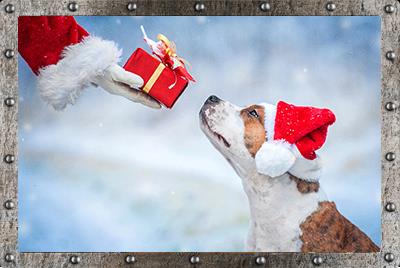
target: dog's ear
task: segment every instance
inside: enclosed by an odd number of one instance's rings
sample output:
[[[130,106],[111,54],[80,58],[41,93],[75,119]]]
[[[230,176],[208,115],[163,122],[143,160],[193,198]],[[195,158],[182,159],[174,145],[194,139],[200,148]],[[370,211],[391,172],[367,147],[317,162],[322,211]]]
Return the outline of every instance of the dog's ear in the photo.
[[[295,163],[296,157],[290,150],[290,145],[284,142],[280,141],[274,141],[270,142],[265,142],[258,151],[255,156],[255,159],[257,170],[260,173],[271,177],[275,177],[280,176],[287,172],[293,165]]]

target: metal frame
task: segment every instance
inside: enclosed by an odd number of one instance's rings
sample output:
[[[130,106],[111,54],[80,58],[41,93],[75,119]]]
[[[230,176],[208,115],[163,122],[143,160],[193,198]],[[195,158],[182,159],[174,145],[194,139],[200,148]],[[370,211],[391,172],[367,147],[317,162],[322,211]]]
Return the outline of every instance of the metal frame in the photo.
[[[400,21],[400,2],[395,0],[333,0],[329,2],[325,0],[269,0],[268,2],[239,0],[210,0],[202,1],[180,0],[139,0],[132,2],[121,0],[108,1],[104,0],[47,1],[43,0],[0,0],[0,154],[0,204],[0,267],[128,267],[132,264],[136,267],[192,267],[196,266],[211,267],[312,267],[316,266],[327,267],[400,267],[400,215],[396,206],[400,206],[400,176],[399,160],[396,156],[400,149],[400,110],[398,106],[400,102]],[[311,253],[138,253],[21,253],[17,251],[18,209],[17,182],[18,160],[17,137],[18,96],[17,49],[17,18],[21,15],[177,15],[247,15],[251,16],[280,15],[318,15],[322,16],[341,15],[380,16],[382,24],[381,47],[381,129],[382,205],[382,241],[380,253],[357,254]]]

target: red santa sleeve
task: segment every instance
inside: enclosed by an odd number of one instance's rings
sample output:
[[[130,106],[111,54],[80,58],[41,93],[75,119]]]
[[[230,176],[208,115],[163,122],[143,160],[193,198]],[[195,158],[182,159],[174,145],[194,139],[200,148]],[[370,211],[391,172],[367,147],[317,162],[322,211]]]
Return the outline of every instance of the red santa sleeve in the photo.
[[[22,16],[18,18],[18,49],[20,54],[38,77],[38,86],[40,94],[44,101],[53,106],[57,110],[65,109],[66,105],[75,103],[81,92],[84,88],[90,86],[91,82],[95,76],[101,75],[107,67],[118,62],[122,53],[114,42],[102,39],[91,35],[82,27],[78,24],[72,16]]]

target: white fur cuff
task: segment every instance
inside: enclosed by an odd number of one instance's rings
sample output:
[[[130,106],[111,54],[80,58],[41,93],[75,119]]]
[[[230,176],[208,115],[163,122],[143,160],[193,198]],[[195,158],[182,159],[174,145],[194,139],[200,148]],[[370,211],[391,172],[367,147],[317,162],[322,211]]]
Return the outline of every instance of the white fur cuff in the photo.
[[[40,94],[44,101],[52,106],[57,110],[62,110],[69,104],[74,104],[83,89],[89,86],[95,77],[102,74],[107,67],[118,62],[122,53],[114,42],[101,39],[100,37],[88,36],[79,43],[69,46],[65,48],[60,59],[57,64],[50,65],[41,69],[38,79],[38,86]]]

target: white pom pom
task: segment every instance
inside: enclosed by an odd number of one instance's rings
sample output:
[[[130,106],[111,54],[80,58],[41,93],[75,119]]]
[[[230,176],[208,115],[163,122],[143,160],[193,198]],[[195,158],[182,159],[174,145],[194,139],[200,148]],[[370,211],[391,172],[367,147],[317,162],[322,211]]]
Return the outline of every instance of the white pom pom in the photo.
[[[293,165],[296,159],[294,155],[288,147],[291,145],[281,142],[265,142],[256,154],[255,159],[258,172],[267,175],[271,177],[276,177],[282,175],[290,169]]]

